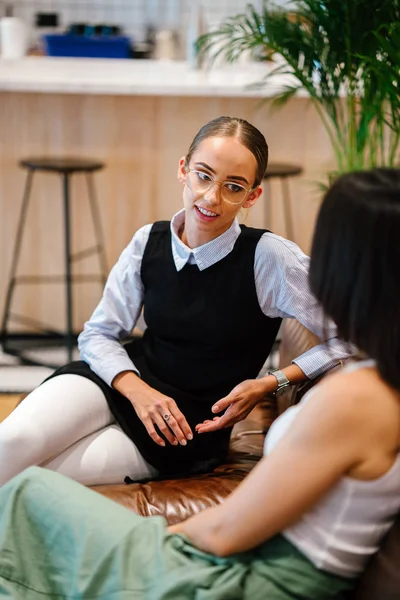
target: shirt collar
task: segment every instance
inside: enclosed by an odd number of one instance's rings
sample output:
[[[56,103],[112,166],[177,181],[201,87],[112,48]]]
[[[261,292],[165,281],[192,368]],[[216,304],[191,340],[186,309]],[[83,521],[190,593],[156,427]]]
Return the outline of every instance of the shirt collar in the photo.
[[[179,232],[185,221],[185,209],[183,209],[175,214],[171,221],[171,229],[172,251],[175,264],[177,271],[181,270],[189,260],[198,266],[199,270],[201,271],[211,266],[226,257],[232,250],[241,232],[241,230],[236,218],[228,230],[213,240],[196,248],[190,248],[183,243],[179,236]],[[193,261],[189,259],[193,256]]]

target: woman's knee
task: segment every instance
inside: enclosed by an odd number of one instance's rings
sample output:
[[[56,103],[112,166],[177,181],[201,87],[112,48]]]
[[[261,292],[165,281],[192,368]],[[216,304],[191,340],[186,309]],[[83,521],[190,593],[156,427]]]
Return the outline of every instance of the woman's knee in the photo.
[[[42,433],[32,420],[18,419],[19,420],[7,419],[0,424],[0,450],[1,462],[10,461],[17,462],[23,457],[25,458],[32,457],[33,462],[28,461],[28,464],[35,464],[35,457],[43,453],[45,445]]]

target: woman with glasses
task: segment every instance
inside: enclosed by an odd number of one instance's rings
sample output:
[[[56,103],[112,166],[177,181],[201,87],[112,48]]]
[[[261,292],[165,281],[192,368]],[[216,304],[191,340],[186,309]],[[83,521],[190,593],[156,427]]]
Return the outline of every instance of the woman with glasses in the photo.
[[[152,600],[333,600],[354,586],[400,510],[400,270],[400,247],[398,240],[400,225],[400,170],[379,169],[368,172],[348,174],[336,181],[324,200],[317,223],[310,266],[310,287],[328,315],[336,322],[342,337],[358,347],[363,358],[323,381],[273,423],[266,437],[264,458],[222,504],[208,509],[168,529],[162,516],[143,518],[71,480],[45,469],[31,468],[0,489],[0,598],[39,600],[45,598],[92,598]],[[394,593],[398,570],[389,563],[386,569]],[[367,597],[384,600],[377,589]],[[247,175],[246,171],[229,171],[233,174]]]
[[[78,339],[82,360],[63,367],[24,400],[0,426],[0,485],[30,465],[41,465],[87,484],[111,483],[210,471],[226,457],[232,426],[247,415],[262,398],[295,383],[318,376],[348,356],[348,349],[337,339],[334,324],[324,322],[323,315],[308,287],[308,259],[295,244],[264,230],[240,226],[237,219],[241,209],[251,208],[260,197],[262,180],[267,167],[268,147],[263,134],[247,121],[223,116],[204,125],[195,137],[186,155],[179,160],[178,177],[183,189],[183,209],[168,222],[158,222],[140,228],[110,273],[101,301]],[[256,379],[271,350],[282,320],[292,316],[320,337],[329,339],[329,353],[324,345],[318,346],[283,369]],[[143,308],[147,328],[142,339],[121,343],[132,331]]]

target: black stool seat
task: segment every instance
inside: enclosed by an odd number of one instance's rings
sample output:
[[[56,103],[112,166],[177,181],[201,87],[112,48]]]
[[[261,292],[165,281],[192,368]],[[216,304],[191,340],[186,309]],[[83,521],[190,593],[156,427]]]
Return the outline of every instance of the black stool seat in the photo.
[[[101,169],[105,166],[101,162],[88,159],[80,159],[71,157],[69,158],[51,158],[41,157],[39,158],[29,158],[20,161],[20,166],[28,169],[40,171],[54,172],[62,174],[71,174],[75,172],[93,172]]]
[[[278,178],[295,176],[300,174],[303,172],[303,168],[299,165],[280,163],[270,163],[267,168],[267,170],[264,176],[264,179],[267,179],[275,177],[280,177]]]

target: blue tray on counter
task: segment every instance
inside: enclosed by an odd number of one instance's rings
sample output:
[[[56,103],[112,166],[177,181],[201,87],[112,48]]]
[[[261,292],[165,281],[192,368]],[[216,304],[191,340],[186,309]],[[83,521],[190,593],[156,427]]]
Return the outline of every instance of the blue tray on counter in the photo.
[[[131,38],[124,36],[98,36],[86,37],[81,35],[67,34],[51,34],[43,37],[47,54],[48,56],[69,57],[108,58],[130,58],[132,50],[131,47]]]

